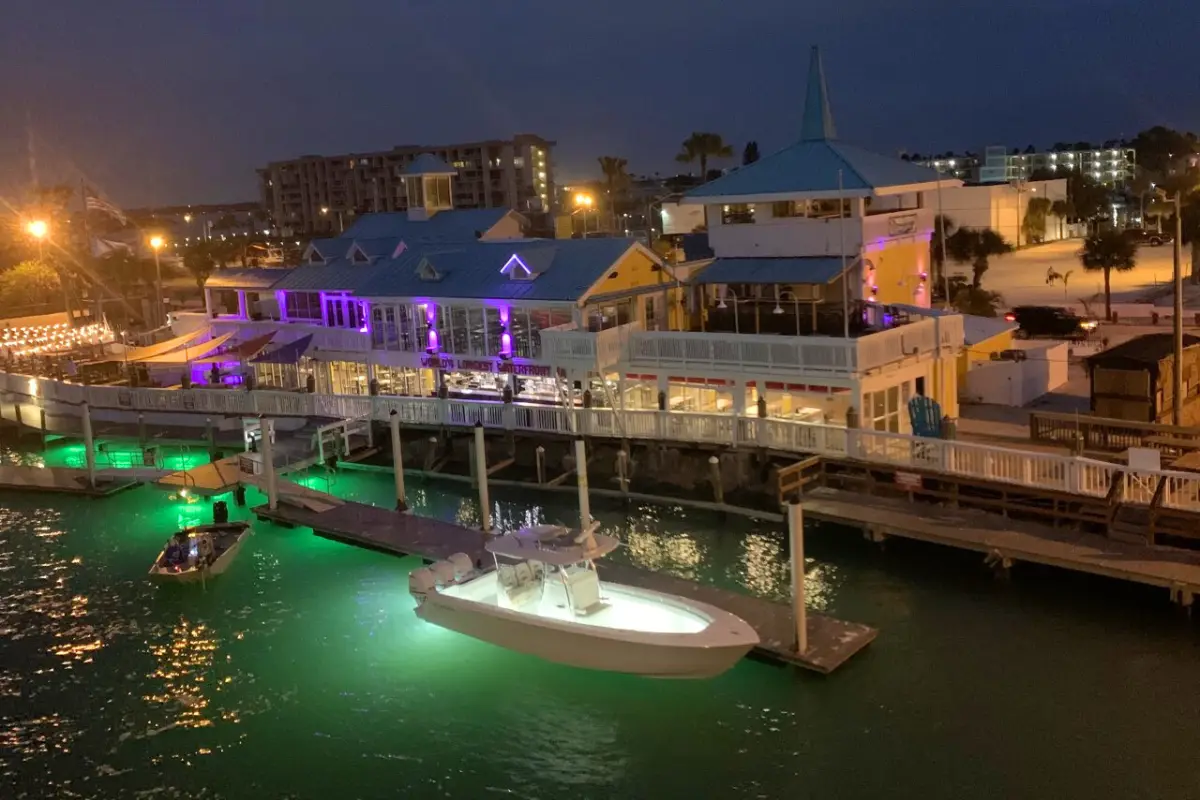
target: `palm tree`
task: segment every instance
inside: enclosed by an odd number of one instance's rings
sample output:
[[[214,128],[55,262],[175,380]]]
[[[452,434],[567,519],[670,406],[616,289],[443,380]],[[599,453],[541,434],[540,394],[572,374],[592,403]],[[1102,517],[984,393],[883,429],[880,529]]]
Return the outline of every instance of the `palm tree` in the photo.
[[[1044,240],[1046,231],[1046,218],[1052,206],[1051,201],[1045,197],[1031,197],[1028,201],[1025,216],[1021,223],[1027,244],[1039,244]]]
[[[961,228],[947,239],[947,255],[954,261],[961,264],[972,264],[972,288],[976,290],[980,289],[984,273],[988,270],[990,257],[1011,253],[1014,248],[1001,235],[989,228],[980,229],[968,228]]]
[[[214,269],[214,259],[203,244],[197,244],[186,251],[183,257],[183,265],[192,276],[197,284],[198,289],[202,292],[206,281]]]
[[[1063,226],[1066,220],[1075,214],[1070,199],[1059,199],[1052,202],[1050,208],[1050,212],[1058,219],[1059,229],[1059,238],[1065,238],[1065,233]]]
[[[725,143],[720,134],[701,132],[694,132],[681,144],[682,150],[676,157],[676,161],[682,163],[698,162],[702,180],[707,180],[707,166],[710,158],[727,158],[733,155],[732,146]]]
[[[756,141],[752,140],[746,143],[743,153],[742,160],[743,167],[759,160],[760,156],[759,148]]]
[[[628,163],[626,159],[610,156],[602,156],[597,159],[606,183],[609,210],[614,216],[613,230],[616,228],[615,221],[616,209],[619,197],[624,193],[630,182],[630,177],[626,170]]]
[[[952,218],[943,214],[937,214],[934,220],[934,228],[930,242],[931,252],[931,261],[933,265],[933,285],[936,291],[939,286],[944,288],[945,282],[944,278],[946,254],[943,250],[942,245],[943,239],[947,239],[953,234],[956,224]],[[952,296],[945,298],[950,301]]]
[[[1136,265],[1137,243],[1118,231],[1107,230],[1096,233],[1087,238],[1079,255],[1083,268],[1088,271],[1104,271],[1105,319],[1111,321],[1111,300],[1110,277],[1113,270],[1120,272],[1132,270]]]

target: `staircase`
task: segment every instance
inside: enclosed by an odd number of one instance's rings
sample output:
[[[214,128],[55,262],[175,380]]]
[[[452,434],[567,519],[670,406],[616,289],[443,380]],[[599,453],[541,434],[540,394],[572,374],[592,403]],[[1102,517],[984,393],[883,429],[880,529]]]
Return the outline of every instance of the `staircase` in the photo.
[[[1149,507],[1141,506],[1136,506],[1120,503],[1115,507],[1115,512],[1110,515],[1108,527],[1108,537],[1115,541],[1140,545],[1148,545],[1153,542],[1150,533],[1152,522],[1152,511]]]

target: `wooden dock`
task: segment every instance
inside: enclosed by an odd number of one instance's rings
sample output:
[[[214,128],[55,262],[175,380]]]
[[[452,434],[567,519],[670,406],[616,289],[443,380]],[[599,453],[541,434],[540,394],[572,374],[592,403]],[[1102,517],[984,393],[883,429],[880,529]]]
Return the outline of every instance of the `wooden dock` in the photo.
[[[695,599],[729,611],[754,626],[761,640],[754,653],[766,660],[794,665],[826,674],[835,670],[875,639],[878,630],[865,625],[850,623],[811,612],[807,615],[809,649],[803,655],[796,652],[793,616],[790,607],[784,604],[625,565],[603,563],[598,566],[604,580]],[[490,535],[447,522],[348,501],[319,511],[288,502],[281,490],[281,502],[275,511],[264,505],[252,509],[258,518],[286,525],[308,527],[320,536],[390,554],[440,560],[460,551],[484,566],[492,562],[484,547]]]
[[[873,496],[820,487],[804,495],[803,505],[806,518],[856,527],[874,541],[893,536],[978,551],[1004,568],[1021,561],[1046,565],[1170,589],[1174,601],[1190,606],[1193,596],[1200,592],[1200,552],[1161,548],[1117,541],[1100,535],[1010,519],[987,512]]]
[[[97,470],[94,485],[89,482],[87,470],[62,467],[44,467],[5,465],[0,467],[0,490],[68,494],[97,498],[103,498],[134,487],[141,482],[137,478],[111,474],[116,470]]]

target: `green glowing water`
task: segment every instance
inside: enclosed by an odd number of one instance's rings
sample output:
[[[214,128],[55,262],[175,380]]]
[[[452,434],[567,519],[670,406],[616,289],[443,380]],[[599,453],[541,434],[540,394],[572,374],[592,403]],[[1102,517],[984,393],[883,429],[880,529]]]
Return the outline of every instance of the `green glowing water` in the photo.
[[[1009,583],[996,582],[973,557],[892,542],[884,552],[840,530],[811,531],[807,577],[814,604],[836,615],[877,625],[881,638],[842,672],[824,679],[747,661],[713,682],[662,682],[585,672],[548,664],[426,625],[414,617],[405,582],[411,562],[260,523],[230,572],[203,588],[152,585],[144,574],[166,536],[179,526],[210,520],[209,504],[184,505],[149,487],[101,501],[0,496],[0,797],[5,798],[730,798],[1186,798],[1200,796],[1200,769],[1190,747],[1200,730],[1200,700],[1192,685],[1200,667],[1194,624],[1173,613],[1162,594],[1025,568]],[[630,544],[619,557],[703,580],[782,597],[788,586],[783,533],[775,527],[664,507],[593,509]],[[574,518],[570,499],[492,490],[501,525]],[[417,512],[470,523],[478,514],[464,486],[430,482],[410,487]],[[331,485],[338,494],[388,504],[390,476],[345,474]]]

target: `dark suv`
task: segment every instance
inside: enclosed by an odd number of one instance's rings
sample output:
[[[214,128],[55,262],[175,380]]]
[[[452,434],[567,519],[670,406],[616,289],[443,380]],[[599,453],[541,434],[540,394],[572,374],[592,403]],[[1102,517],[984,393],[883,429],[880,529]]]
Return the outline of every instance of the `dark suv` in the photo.
[[[1139,228],[1128,228],[1123,230],[1123,234],[1126,238],[1139,244],[1143,244],[1156,247],[1173,242],[1173,236],[1165,233],[1160,233]]]
[[[1004,318],[1018,324],[1017,338],[1045,338],[1079,340],[1087,338],[1098,325],[1096,321],[1082,318],[1066,308],[1042,306],[1022,306],[1013,308]]]

